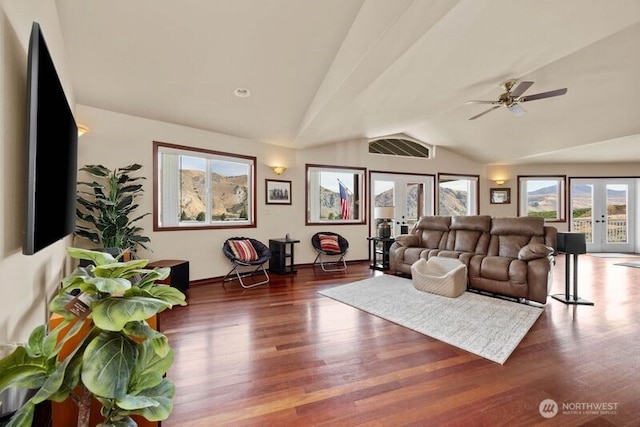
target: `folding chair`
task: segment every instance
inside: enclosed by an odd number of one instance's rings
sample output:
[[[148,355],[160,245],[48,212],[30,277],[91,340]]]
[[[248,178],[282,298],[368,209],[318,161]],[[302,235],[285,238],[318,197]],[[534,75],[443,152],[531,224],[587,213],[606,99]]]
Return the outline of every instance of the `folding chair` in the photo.
[[[314,261],[314,266],[319,262],[323,271],[345,271],[347,268],[345,256],[349,248],[349,244],[347,240],[339,234],[332,232],[318,232],[312,236],[311,242],[317,253],[317,255]]]
[[[253,238],[239,237],[232,237],[225,241],[222,248],[225,256],[229,259],[233,266],[223,279],[223,285],[229,281],[237,279],[243,288],[252,288],[261,285],[268,284],[270,280],[265,267],[271,256],[271,252],[269,248],[261,242]],[[245,283],[245,278],[252,278],[254,283]],[[256,280],[255,276],[262,277]]]

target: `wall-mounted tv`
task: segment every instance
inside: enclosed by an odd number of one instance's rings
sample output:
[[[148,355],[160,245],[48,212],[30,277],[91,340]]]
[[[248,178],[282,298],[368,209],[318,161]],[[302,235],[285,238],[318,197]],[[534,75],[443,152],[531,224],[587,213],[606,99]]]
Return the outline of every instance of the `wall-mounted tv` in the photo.
[[[78,139],[77,126],[39,24],[35,21],[32,26],[28,51],[27,82],[26,173],[23,253],[27,255],[33,254],[74,232],[75,228],[77,165],[77,145]]]

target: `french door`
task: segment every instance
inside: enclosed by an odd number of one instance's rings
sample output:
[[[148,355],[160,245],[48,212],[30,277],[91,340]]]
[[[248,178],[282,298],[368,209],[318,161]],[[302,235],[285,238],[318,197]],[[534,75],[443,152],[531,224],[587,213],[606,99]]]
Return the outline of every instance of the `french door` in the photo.
[[[582,232],[586,234],[587,252],[633,252],[635,248],[635,180],[620,178],[609,178],[605,179],[570,179],[571,231]]]
[[[411,229],[421,215],[433,215],[433,191],[435,179],[433,175],[418,175],[372,172],[370,176],[370,217],[371,235],[375,236],[377,227],[380,220],[375,218],[375,207],[394,207],[394,214],[391,232],[392,236],[396,236]]]

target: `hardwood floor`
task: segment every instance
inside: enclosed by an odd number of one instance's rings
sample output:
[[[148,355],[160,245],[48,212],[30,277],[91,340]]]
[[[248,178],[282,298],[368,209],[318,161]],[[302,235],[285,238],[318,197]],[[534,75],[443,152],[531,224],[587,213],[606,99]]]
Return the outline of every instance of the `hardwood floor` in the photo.
[[[628,258],[598,258],[585,254],[579,258],[579,296],[594,302],[595,306],[568,306],[549,297],[542,315],[503,366],[376,317],[318,294],[321,289],[382,274],[369,269],[367,263],[349,264],[347,273],[324,273],[319,268],[303,267],[293,276],[272,275],[271,285],[245,290],[235,283],[222,286],[220,282],[192,285],[188,292],[188,306],[174,308],[161,313],[161,325],[176,353],[175,361],[167,376],[177,385],[172,416],[162,423],[163,427],[190,426],[301,426],[320,425],[343,426],[455,425],[466,426],[524,426],[537,424],[571,426],[640,426],[640,269],[613,265]],[[564,293],[564,255],[558,256],[552,293]],[[553,399],[559,406],[559,413],[549,420],[540,415],[539,406],[544,399]]]

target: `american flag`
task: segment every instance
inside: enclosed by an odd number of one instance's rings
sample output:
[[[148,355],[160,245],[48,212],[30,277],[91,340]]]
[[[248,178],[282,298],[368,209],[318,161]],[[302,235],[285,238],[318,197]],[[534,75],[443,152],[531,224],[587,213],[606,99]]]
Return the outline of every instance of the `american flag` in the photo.
[[[339,181],[340,202],[341,208],[341,215],[342,219],[351,219],[351,212],[348,197],[348,193],[346,187]]]

